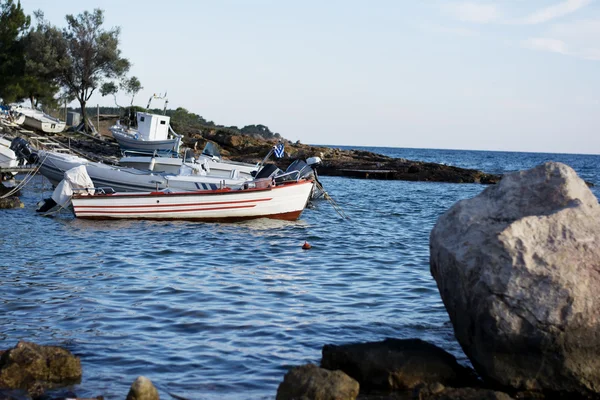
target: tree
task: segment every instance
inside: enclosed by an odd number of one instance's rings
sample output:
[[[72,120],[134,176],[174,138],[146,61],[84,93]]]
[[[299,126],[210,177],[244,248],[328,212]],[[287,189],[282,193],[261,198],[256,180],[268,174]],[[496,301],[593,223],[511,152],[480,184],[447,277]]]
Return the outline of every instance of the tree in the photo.
[[[115,81],[106,82],[100,87],[100,92],[103,96],[112,95],[114,98],[115,105],[120,108],[123,108],[117,102],[116,95],[121,89],[126,93],[131,96],[130,106],[133,106],[133,102],[136,94],[143,88],[138,78],[134,76],[134,77],[122,79],[118,85]]]
[[[85,107],[95,90],[106,80],[118,79],[124,76],[129,69],[130,65],[129,61],[121,56],[121,52],[119,48],[119,42],[120,28],[114,28],[105,31],[102,27],[104,20],[103,10],[95,9],[92,13],[86,11],[76,16],[66,15],[67,26],[63,31],[63,38],[65,43],[67,63],[62,66],[59,76],[59,81],[62,86],[77,99],[81,107],[82,117],[87,129],[89,130],[87,115]]]
[[[25,62],[25,74],[21,82],[22,97],[30,100],[32,108],[36,108],[40,102],[45,105],[55,107],[58,103],[56,96],[60,87],[58,78],[61,70],[69,61],[66,56],[66,44],[59,29],[49,24],[40,10],[34,13],[38,24],[24,38],[25,50],[24,54]]]
[[[133,105],[134,97],[142,88],[141,84],[138,78],[134,76],[130,78],[123,78],[119,84],[113,81],[105,82],[100,89],[101,96],[113,95],[115,104],[119,109],[119,113],[124,123],[128,126],[138,125],[135,116],[135,108]],[[120,89],[131,95],[130,106],[125,110],[118,104],[116,95]]]
[[[6,103],[16,101],[19,95],[21,89],[19,85],[19,81],[24,75],[25,64],[24,55],[24,47],[23,38],[30,26],[30,17],[25,15],[19,1],[15,4],[13,0],[0,0],[0,97]]]

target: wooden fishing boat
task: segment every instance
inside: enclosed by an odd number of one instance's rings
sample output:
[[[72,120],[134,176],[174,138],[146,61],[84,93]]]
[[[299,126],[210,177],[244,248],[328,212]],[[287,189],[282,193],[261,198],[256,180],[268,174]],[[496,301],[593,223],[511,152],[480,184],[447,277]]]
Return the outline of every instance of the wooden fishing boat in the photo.
[[[109,128],[113,136],[119,144],[122,151],[130,151],[152,155],[153,153],[168,154],[177,154],[181,143],[181,136],[175,133],[170,126],[170,117],[163,115],[154,114],[142,112],[138,112],[136,117],[137,119],[137,129],[132,129],[122,125],[117,120],[117,124]]]
[[[87,219],[132,219],[224,221],[266,218],[289,220],[297,220],[308,203],[314,185],[313,181],[304,179],[277,184],[270,177],[249,182],[239,189],[224,188],[191,192],[183,192],[167,189],[159,191],[132,193],[114,193],[96,188],[93,195],[84,190],[76,192],[71,199],[75,217]]]

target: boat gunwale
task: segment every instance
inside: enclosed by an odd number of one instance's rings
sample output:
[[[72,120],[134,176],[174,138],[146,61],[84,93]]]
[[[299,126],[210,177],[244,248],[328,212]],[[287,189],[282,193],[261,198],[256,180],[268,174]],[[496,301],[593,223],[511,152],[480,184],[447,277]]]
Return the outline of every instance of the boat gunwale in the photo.
[[[92,194],[74,193],[73,198],[80,200],[88,200],[90,201],[99,197],[104,198],[108,197],[113,198],[139,198],[173,196],[192,196],[196,195],[209,196],[216,196],[229,194],[240,195],[247,193],[253,193],[268,192],[275,189],[280,189],[286,187],[305,184],[309,183],[313,184],[313,180],[303,180],[296,182],[286,182],[273,186],[262,188],[235,189],[227,188],[211,190],[185,191],[170,192],[162,191],[138,192],[128,192],[124,193],[120,192],[112,193],[96,193]],[[89,189],[83,189],[82,191]]]

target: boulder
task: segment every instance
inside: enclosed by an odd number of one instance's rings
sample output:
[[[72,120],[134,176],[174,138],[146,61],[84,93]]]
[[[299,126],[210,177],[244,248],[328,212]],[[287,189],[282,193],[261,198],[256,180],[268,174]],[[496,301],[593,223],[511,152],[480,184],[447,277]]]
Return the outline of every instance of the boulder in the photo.
[[[301,366],[292,368],[285,376],[283,382],[278,386],[276,400],[353,400],[358,396],[359,390],[359,383],[341,371],[330,371],[326,369],[320,368],[313,364],[308,364]]]
[[[19,198],[15,196],[10,196],[12,197],[0,198],[0,209],[7,209],[24,208],[24,205]]]
[[[351,344],[339,346],[327,345],[323,347],[321,367],[329,369],[339,369],[358,381],[362,388],[369,390],[407,390],[412,389],[419,385],[439,382],[445,385],[462,386],[477,385],[478,382],[472,370],[458,364],[454,356],[434,345],[418,339],[387,339],[381,342]]]
[[[80,359],[64,348],[53,346],[41,346],[30,342],[20,341],[14,348],[3,352],[0,358],[0,388],[37,388],[41,385],[51,387],[76,383],[81,379],[82,373]]]
[[[529,170],[505,175],[498,185],[489,187],[476,197],[458,202],[440,217],[430,235],[430,267],[453,325],[456,337],[478,373],[488,382],[520,390],[572,393],[582,396],[595,396],[600,393],[600,261],[600,209],[597,199],[571,168],[563,164],[549,162]]]
[[[143,376],[139,376],[133,383],[127,396],[125,400],[159,400],[159,395],[157,390],[153,384],[152,384],[151,380]]]

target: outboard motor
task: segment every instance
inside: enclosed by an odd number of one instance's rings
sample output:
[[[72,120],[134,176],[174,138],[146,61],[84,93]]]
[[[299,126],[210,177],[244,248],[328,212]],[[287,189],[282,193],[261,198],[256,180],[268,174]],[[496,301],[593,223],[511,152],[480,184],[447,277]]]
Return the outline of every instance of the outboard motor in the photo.
[[[316,157],[311,157],[306,160],[306,163],[314,169],[315,169],[322,164],[322,161],[320,157],[318,157],[314,156]]]
[[[26,160],[29,164],[33,164],[37,163],[38,159],[39,159],[37,154],[31,147],[29,143],[24,139],[20,137],[16,137],[18,138],[13,139],[9,148],[14,151],[16,156],[17,156],[18,160]]]

